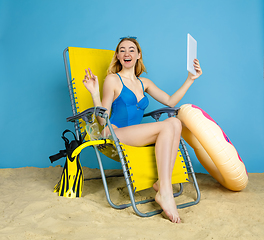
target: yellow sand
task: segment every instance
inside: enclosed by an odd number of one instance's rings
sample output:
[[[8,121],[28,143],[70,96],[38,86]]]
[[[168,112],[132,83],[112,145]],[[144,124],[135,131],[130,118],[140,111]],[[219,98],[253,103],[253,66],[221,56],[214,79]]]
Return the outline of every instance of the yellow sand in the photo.
[[[249,174],[249,183],[246,189],[241,192],[232,192],[220,186],[211,176],[204,174],[197,174],[198,181],[202,196],[199,205],[179,210],[182,220],[182,224],[174,224],[160,215],[148,218],[138,217],[131,208],[123,210],[115,210],[108,205],[101,180],[85,181],[82,198],[70,199],[60,197],[52,191],[62,171],[62,167],[52,167],[43,169],[27,167],[18,169],[0,169],[0,239],[42,239],[137,239],[223,239],[264,239],[264,174]],[[120,178],[112,178],[108,180],[113,202],[118,203],[128,202],[128,196],[124,181]],[[196,197],[191,191],[191,187],[187,184],[184,196],[176,199],[177,204]],[[137,194],[137,199],[145,199],[154,195],[154,190],[150,189]],[[99,170],[94,170],[84,167],[85,178],[99,176]],[[150,203],[146,206],[140,206],[141,211],[148,211],[158,207],[156,203]],[[108,170],[108,175],[121,172],[116,170]]]

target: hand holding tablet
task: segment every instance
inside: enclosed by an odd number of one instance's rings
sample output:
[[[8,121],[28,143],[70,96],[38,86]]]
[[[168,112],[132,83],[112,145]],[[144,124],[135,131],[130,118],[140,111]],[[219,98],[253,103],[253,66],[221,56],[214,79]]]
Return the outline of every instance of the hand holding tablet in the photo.
[[[194,79],[198,78],[202,73],[202,71],[199,64],[199,61],[194,59],[197,59],[197,42],[189,33],[187,36],[187,70],[192,74],[198,77],[191,77]]]
[[[195,70],[193,65],[194,63],[194,59],[198,58],[197,57],[197,42],[189,33],[187,36],[187,70],[194,75],[196,75],[196,70]]]

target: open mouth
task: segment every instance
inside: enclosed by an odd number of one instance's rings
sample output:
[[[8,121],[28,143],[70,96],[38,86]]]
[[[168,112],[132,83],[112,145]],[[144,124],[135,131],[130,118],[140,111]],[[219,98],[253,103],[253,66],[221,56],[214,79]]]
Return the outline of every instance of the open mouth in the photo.
[[[125,62],[131,62],[131,59],[124,59]]]

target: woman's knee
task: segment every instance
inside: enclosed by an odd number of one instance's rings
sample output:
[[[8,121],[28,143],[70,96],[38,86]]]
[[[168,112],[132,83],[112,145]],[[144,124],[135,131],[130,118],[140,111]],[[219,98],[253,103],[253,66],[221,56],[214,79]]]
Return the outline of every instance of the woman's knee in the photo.
[[[181,133],[182,128],[182,124],[180,120],[179,119],[174,117],[171,117],[165,120],[168,124],[168,128],[169,127],[175,131],[180,131]]]

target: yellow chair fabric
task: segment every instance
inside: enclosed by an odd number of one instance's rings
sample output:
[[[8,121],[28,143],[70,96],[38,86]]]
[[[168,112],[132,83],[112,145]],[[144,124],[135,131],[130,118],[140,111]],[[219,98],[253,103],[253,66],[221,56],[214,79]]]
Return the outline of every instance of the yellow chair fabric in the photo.
[[[122,144],[122,148],[124,151],[124,153],[127,157],[126,158],[131,174],[132,174],[131,179],[133,183],[134,191],[138,191],[146,189],[152,187],[155,182],[156,182],[158,178],[157,167],[155,159],[155,147],[153,146],[139,147],[135,147]],[[183,157],[179,148],[177,157],[175,162],[175,166],[173,170],[172,179],[172,184],[188,182],[188,175]]]
[[[100,85],[100,93],[102,93],[103,82],[107,74],[107,70],[114,55],[114,51],[110,50],[94,49],[83,48],[73,47],[68,47],[70,67],[72,83],[73,91],[77,113],[79,113],[89,108],[93,107],[92,97],[84,86],[82,81],[85,75],[85,69],[92,68],[92,71],[98,78]],[[85,130],[85,122],[83,121],[80,123],[82,134]]]

